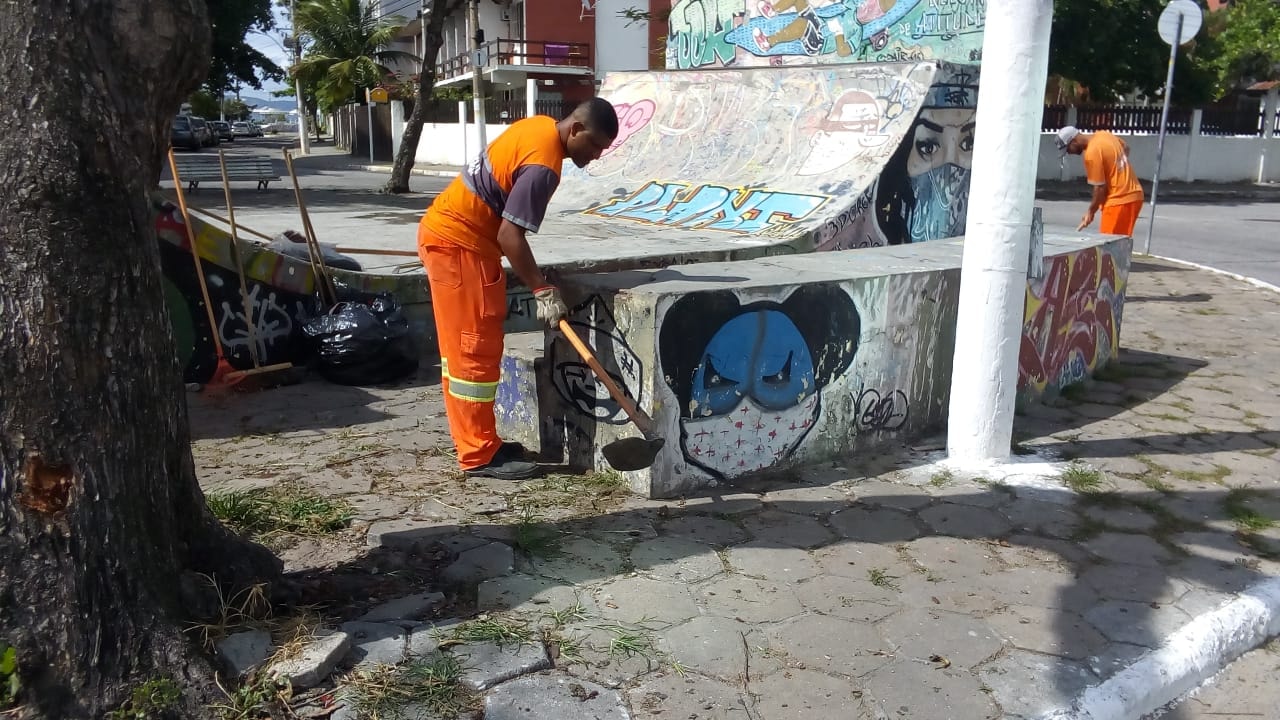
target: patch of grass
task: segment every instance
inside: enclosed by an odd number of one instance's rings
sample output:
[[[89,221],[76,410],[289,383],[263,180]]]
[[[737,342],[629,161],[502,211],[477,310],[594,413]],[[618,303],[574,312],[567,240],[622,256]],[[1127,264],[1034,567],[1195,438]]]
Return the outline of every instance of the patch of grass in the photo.
[[[309,536],[318,536],[331,533],[349,526],[353,513],[352,508],[344,501],[326,497],[294,487],[283,486],[278,488],[214,492],[207,495],[208,505],[215,516],[238,532],[259,538],[282,533]]]
[[[166,678],[153,678],[134,688],[129,697],[120,707],[106,714],[105,720],[154,720],[165,715],[171,710],[175,709],[181,697],[181,690],[173,680]]]
[[[548,645],[555,645],[558,650],[558,656],[569,663],[585,664],[582,641],[580,637],[566,635],[555,633],[548,633],[544,639]]]
[[[1074,462],[1063,471],[1062,482],[1075,492],[1083,494],[1096,492],[1100,489],[1102,481],[1102,475],[1098,470],[1090,468],[1080,463]]]
[[[372,670],[355,673],[350,680],[360,717],[379,718],[402,718],[405,705],[421,705],[433,716],[453,718],[479,709],[478,697],[459,682],[464,670],[459,660],[447,653],[437,652],[430,657],[420,658],[401,666],[381,666]]]
[[[1096,537],[1107,531],[1108,527],[1102,522],[1092,518],[1087,517],[1083,517],[1080,525],[1072,533],[1070,539],[1077,542],[1082,542]]]
[[[954,479],[954,476],[951,470],[947,469],[943,469],[933,473],[930,479],[930,485],[937,487],[941,487]]]
[[[560,628],[577,621],[581,621],[586,620],[588,616],[585,607],[582,605],[580,600],[575,598],[574,605],[558,610],[552,610],[544,615],[551,620],[554,628]]]
[[[869,580],[873,585],[890,590],[899,591],[899,587],[893,581],[899,578],[895,576],[890,576],[884,568],[872,568],[868,570]]]
[[[1221,311],[1215,308],[1209,308],[1202,307],[1193,309],[1193,313],[1204,316],[1211,316],[1224,314]]]
[[[1072,403],[1082,403],[1086,401],[1087,397],[1087,386],[1082,382],[1067,385],[1061,388],[1059,392],[1060,397]]]
[[[452,635],[456,639],[471,642],[490,642],[500,646],[512,644],[517,645],[530,642],[533,636],[532,632],[522,624],[489,617],[483,617],[465,624],[456,629]]]
[[[227,699],[223,702],[210,706],[221,720],[256,720],[260,718],[273,716],[269,708],[273,705],[284,704],[286,687],[263,673],[251,676],[244,682],[229,691],[219,684],[219,688]]]
[[[1217,484],[1221,484],[1223,480],[1231,474],[1230,469],[1224,466],[1219,465],[1215,465],[1213,471],[1205,472],[1199,472],[1184,470],[1173,471],[1174,476],[1189,482],[1212,482]]]
[[[522,510],[521,515],[514,528],[514,533],[512,541],[515,548],[530,557],[540,557],[547,558],[552,557],[558,553],[560,548],[560,538],[558,532],[544,524],[541,518],[536,515],[532,507],[526,505]]]
[[[18,670],[17,652],[16,648],[0,643],[0,711],[7,710],[15,705],[21,686]]]
[[[638,655],[647,659],[651,659],[658,654],[652,637],[646,632],[625,626],[620,623],[599,627],[611,635],[608,650],[609,656],[630,658]]]
[[[200,575],[209,585],[217,597],[218,611],[217,616],[208,622],[188,626],[187,631],[197,633],[203,646],[212,651],[217,641],[238,630],[258,628],[268,623],[272,613],[270,601],[266,594],[266,583],[261,583],[246,587],[228,597],[222,586],[211,576]]]
[[[1224,511],[1231,520],[1242,530],[1255,532],[1273,527],[1276,523],[1275,519],[1266,516],[1249,506],[1248,501],[1255,495],[1248,490],[1239,488],[1233,488],[1227,493],[1222,502]]]
[[[1126,501],[1122,494],[1114,491],[1105,491],[1100,490],[1085,493],[1082,502],[1091,505],[1102,507],[1115,508],[1124,505]]]

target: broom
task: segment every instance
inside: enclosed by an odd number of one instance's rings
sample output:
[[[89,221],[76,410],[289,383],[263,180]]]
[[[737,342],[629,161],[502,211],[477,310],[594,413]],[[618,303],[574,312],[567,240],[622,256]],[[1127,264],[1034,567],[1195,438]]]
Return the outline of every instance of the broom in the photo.
[[[210,332],[214,346],[217,362],[213,376],[207,384],[217,384],[229,381],[227,377],[235,371],[228,362],[224,354],[202,266],[191,218],[186,205],[182,182],[179,174],[173,149],[169,147],[168,158],[176,193],[196,271],[196,275],[208,317]]]
[[[227,373],[225,378],[228,383],[238,383],[250,376],[261,376],[288,370],[294,367],[291,362],[278,363],[266,366],[262,365],[258,354],[253,305],[249,297],[245,273],[238,245],[238,235],[226,166],[224,150],[218,151],[231,236],[230,243],[231,255],[237,271],[249,343],[249,351],[253,368],[245,370],[238,370]],[[294,378],[280,378],[278,382],[286,382]],[[267,380],[260,377],[261,382]]]

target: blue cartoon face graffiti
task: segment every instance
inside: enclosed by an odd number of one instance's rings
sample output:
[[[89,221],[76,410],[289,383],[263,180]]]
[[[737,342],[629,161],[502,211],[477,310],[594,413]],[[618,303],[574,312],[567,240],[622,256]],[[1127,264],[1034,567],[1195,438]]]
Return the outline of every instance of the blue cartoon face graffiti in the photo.
[[[676,302],[667,313],[661,331],[660,349],[665,375],[682,406],[681,438],[686,460],[716,475],[726,478],[762,470],[788,458],[818,421],[821,388],[836,374],[849,365],[856,347],[859,321],[849,297],[838,289],[800,288],[783,303],[763,302],[741,307],[733,293],[723,292],[690,295]]]

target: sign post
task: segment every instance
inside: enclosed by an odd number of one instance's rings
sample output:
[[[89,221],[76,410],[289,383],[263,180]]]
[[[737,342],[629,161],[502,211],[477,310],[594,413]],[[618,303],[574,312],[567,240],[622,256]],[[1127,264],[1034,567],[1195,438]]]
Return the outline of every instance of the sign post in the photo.
[[[1149,255],[1155,220],[1158,187],[1163,155],[1172,91],[1177,53],[1179,46],[1192,40],[1200,29],[1202,21],[1202,12],[1198,4],[1192,0],[1172,0],[1165,8],[1158,20],[1157,29],[1162,39],[1171,46],[1158,142],[1156,167],[1152,182],[1151,213],[1143,253]]]

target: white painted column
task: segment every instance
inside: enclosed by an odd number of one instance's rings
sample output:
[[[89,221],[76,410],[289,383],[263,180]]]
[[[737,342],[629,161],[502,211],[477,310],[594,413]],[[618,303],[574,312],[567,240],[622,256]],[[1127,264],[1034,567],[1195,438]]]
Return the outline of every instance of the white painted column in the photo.
[[[526,117],[534,117],[537,113],[537,105],[538,87],[537,80],[533,79],[526,79]]]
[[[1021,0],[988,4],[983,51],[983,70],[976,113],[975,144],[962,267],[948,424],[948,460],[964,465],[1007,460],[1010,452],[1033,214],[1038,146],[1046,81],[1053,0]]]
[[[1198,108],[1193,110],[1191,120],[1185,159],[1185,171],[1182,179],[1187,182],[1192,182],[1195,178],[1195,160],[1196,150],[1201,133],[1203,110]]]
[[[1278,98],[1280,94],[1280,88],[1270,88],[1262,100],[1263,122],[1263,130],[1260,142],[1259,163],[1257,182],[1268,182],[1268,160],[1275,132]]]

